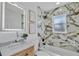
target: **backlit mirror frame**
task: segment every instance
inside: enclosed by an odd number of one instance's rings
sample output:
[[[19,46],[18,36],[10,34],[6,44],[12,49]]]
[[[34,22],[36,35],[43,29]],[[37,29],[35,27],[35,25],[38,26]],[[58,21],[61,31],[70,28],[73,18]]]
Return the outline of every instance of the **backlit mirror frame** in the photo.
[[[24,24],[21,24],[22,27],[23,25],[22,29],[6,29],[5,26],[5,3],[7,3],[18,8],[23,11],[24,18],[23,19],[22,23],[25,23],[25,10],[17,5],[10,2],[3,2],[2,5],[2,11],[3,9],[2,14],[2,30],[11,31],[22,31],[24,28]]]

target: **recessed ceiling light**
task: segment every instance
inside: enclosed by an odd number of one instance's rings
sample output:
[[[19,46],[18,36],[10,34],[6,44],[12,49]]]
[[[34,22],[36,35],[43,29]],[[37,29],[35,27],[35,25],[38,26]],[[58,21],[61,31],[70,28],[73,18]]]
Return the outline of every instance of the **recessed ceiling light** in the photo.
[[[60,3],[61,2],[57,2],[56,5],[59,5]]]

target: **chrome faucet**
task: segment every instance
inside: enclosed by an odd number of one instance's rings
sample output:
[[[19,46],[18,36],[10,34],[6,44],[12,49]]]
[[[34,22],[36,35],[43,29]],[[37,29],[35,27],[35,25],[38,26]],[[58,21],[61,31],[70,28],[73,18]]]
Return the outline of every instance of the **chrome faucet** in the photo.
[[[18,30],[16,33],[17,39],[19,37]]]
[[[14,41],[17,42],[19,41],[19,35],[17,30],[16,35],[17,39]]]

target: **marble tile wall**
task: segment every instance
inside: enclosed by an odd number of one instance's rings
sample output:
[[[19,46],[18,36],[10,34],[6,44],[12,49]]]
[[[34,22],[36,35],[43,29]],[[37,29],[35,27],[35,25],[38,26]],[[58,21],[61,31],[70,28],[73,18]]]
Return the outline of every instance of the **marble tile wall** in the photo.
[[[44,38],[45,39],[45,43],[49,44],[49,45],[61,47],[62,46],[69,46],[70,45],[74,47],[74,46],[78,48],[79,48],[79,2],[74,2],[67,4],[56,8],[50,11],[39,11],[38,14],[38,19],[39,17],[38,22],[39,20],[43,21],[40,23],[40,27],[42,32],[37,31],[40,33],[43,39]],[[52,26],[52,17],[58,15],[64,15],[62,14],[66,14],[66,19],[67,17],[66,21],[67,19],[67,33],[59,33],[59,34],[57,33],[53,33]],[[38,8],[39,10],[41,9],[39,8]],[[39,24],[38,25],[39,27]]]

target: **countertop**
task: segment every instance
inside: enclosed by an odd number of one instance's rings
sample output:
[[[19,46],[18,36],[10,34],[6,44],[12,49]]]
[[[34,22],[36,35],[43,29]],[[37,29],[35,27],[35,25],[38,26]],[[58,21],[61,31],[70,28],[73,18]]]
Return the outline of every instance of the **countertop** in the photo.
[[[9,45],[4,47],[0,47],[1,52],[2,56],[9,56],[14,54],[25,49],[30,47],[34,45],[33,44],[31,41],[27,40],[25,41],[12,44]]]

